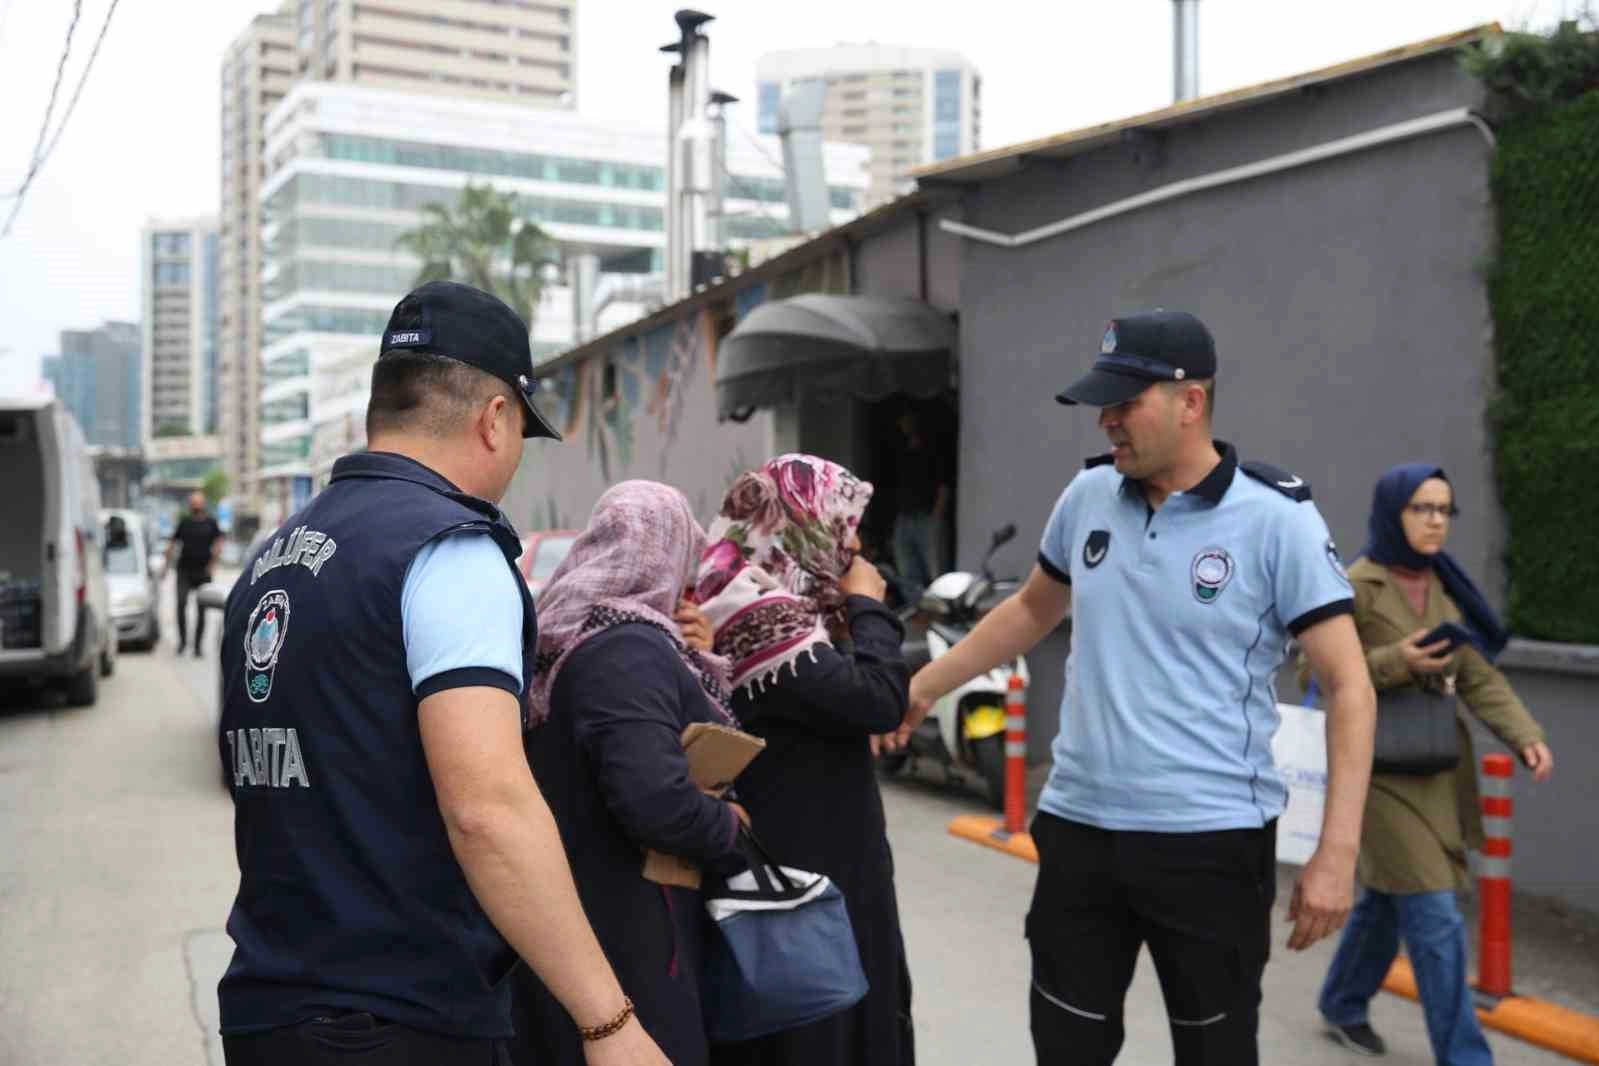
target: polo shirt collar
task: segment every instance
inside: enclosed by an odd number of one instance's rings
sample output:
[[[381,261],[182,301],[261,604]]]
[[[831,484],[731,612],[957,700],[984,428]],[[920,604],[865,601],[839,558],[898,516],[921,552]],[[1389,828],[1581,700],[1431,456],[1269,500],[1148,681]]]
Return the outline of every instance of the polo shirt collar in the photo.
[[[410,481],[446,494],[456,494],[461,491],[450,481],[417,460],[393,452],[358,452],[339,458],[334,464],[330,480],[336,481],[354,478],[383,478]]]
[[[1213,445],[1220,454],[1220,462],[1203,480],[1191,488],[1184,491],[1183,495],[1201,499],[1212,505],[1219,504],[1235,479],[1238,468],[1238,457],[1236,449],[1227,442],[1216,440]],[[1126,495],[1133,495],[1144,498],[1144,486],[1141,480],[1123,477],[1120,491]]]

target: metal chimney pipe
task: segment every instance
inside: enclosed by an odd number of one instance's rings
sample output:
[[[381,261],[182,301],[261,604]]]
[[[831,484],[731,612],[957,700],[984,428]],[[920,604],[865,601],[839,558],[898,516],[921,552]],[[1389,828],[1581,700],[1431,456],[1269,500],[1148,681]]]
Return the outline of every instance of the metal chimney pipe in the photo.
[[[712,250],[720,252],[727,248],[728,236],[725,206],[727,182],[727,121],[725,111],[726,105],[738,102],[738,97],[719,91],[713,91],[710,97],[710,120],[713,134],[712,151],[712,187],[709,205],[709,230]]]
[[[1198,0],[1173,0],[1173,44],[1174,102],[1181,102],[1198,96]]]
[[[597,334],[595,303],[599,278],[600,260],[598,254],[584,253],[572,257],[568,262],[568,282],[571,287],[573,302],[573,325],[575,342],[581,344],[592,340]]]
[[[684,241],[681,220],[680,187],[681,178],[677,160],[677,137],[683,120],[685,72],[682,62],[672,65],[669,75],[669,109],[667,134],[665,142],[667,159],[664,221],[666,240],[664,267],[668,300],[675,301],[687,293],[686,276],[681,276],[677,264],[682,255]],[[674,44],[663,47],[662,51],[679,51],[680,45]]]
[[[683,239],[676,264],[685,296],[692,288],[694,252],[712,251],[709,217],[713,185],[713,152],[714,132],[708,116],[710,97],[709,77],[710,41],[698,28],[713,17],[697,11],[683,9],[675,15],[682,33],[681,47],[684,67],[683,112],[677,135],[677,158]]]

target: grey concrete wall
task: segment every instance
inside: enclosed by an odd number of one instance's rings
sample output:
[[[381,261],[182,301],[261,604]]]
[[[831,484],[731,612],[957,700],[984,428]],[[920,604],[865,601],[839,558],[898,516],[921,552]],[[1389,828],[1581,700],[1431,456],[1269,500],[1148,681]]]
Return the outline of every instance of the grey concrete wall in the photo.
[[[609,356],[617,366],[616,397],[608,402],[604,395],[604,358],[593,358],[567,372],[572,399],[564,404],[543,400],[541,406],[563,432],[564,442],[531,442],[503,508],[520,530],[584,526],[595,501],[612,484],[633,478],[663,481],[685,492],[703,524],[715,516],[726,487],[736,475],[769,459],[773,436],[772,412],[759,410],[747,423],[717,422],[713,379],[715,347],[709,316],[701,315],[637,342],[624,343]]]
[[[920,265],[918,259],[918,218],[911,214],[893,228],[874,234],[860,243],[855,251],[853,287],[857,294],[921,298]],[[929,214],[925,222],[927,285],[926,302],[944,311],[960,310],[961,239],[942,230],[938,224],[941,219],[962,217],[957,207]]]
[[[1555,760],[1552,779],[1540,785],[1519,762],[1514,780],[1514,837],[1513,880],[1516,892],[1556,898],[1599,914],[1599,796],[1599,656],[1584,671],[1556,670],[1539,665],[1536,656],[1517,655],[1514,645],[1504,658],[1506,676],[1545,731]],[[1472,722],[1478,756],[1504,748],[1478,723]]]
[[[962,213],[958,208],[945,210],[929,218],[927,225],[928,253],[928,285],[927,302],[942,310],[955,311],[960,310],[961,287],[961,239],[942,230],[938,223],[943,219],[961,220]]]
[[[854,262],[853,292],[864,295],[918,297],[919,279],[917,226],[915,217],[909,215],[901,225],[873,235],[857,247]]]
[[[1487,183],[1489,148],[1477,131],[1462,128],[1179,199],[1015,250],[967,241],[962,247],[960,561],[971,565],[999,520],[1015,520],[1022,533],[1007,562],[1025,566],[1059,490],[1104,442],[1091,411],[1057,406],[1052,395],[1091,364],[1108,318],[1152,306],[1194,310],[1214,331],[1219,353],[1217,435],[1251,456],[1284,467],[1308,480],[1343,552],[1351,555],[1362,543],[1372,484],[1393,463],[1427,457],[1449,470],[1464,511],[1451,548],[1500,600],[1502,528],[1495,501],[1485,407],[1492,390],[1489,315],[1480,268],[1492,251],[1493,219]],[[966,222],[1007,233],[1019,232],[1166,184],[1475,101],[1477,88],[1445,57],[1203,121],[1153,142],[1131,141],[1062,163],[1037,162],[1016,176],[977,187],[964,200]],[[1035,733],[1052,732],[1061,687],[1064,641],[1054,640],[1033,655]],[[1047,757],[1046,738],[1034,737],[1033,757]]]

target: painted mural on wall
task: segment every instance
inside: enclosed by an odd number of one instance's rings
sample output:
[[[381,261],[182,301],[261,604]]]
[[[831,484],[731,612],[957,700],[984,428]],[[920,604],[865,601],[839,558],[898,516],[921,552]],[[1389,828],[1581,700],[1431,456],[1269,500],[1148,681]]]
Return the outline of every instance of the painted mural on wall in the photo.
[[[521,531],[583,527],[597,498],[616,482],[638,478],[666,482],[685,492],[703,522],[712,518],[732,478],[768,459],[772,438],[771,414],[762,411],[743,424],[717,421],[714,387],[717,331],[714,314],[703,312],[625,340],[610,351],[557,371],[539,403],[546,414],[563,432],[564,442],[531,442],[503,507]]]

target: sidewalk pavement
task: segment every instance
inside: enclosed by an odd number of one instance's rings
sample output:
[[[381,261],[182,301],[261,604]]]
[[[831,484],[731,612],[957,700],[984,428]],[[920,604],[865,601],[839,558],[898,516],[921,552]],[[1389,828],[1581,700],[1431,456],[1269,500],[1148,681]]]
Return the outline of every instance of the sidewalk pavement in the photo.
[[[925,1064],[1026,1063],[1033,1061],[1027,1025],[1028,958],[1022,930],[1036,867],[1005,854],[947,835],[948,821],[961,814],[987,813],[977,792],[945,783],[939,770],[923,769],[916,778],[883,782],[897,867],[896,879],[915,987],[919,1059]],[[1336,944],[1326,941],[1301,954],[1286,950],[1285,907],[1299,869],[1280,865],[1278,904],[1274,912],[1273,958],[1267,970],[1260,1032],[1262,1062],[1351,1066],[1357,1059],[1325,1038],[1315,1006],[1316,995]],[[1557,910],[1538,900],[1518,900],[1515,918],[1516,991],[1599,1014],[1599,919]],[[1141,958],[1127,1002],[1127,1044],[1120,1063],[1169,1063],[1171,1054],[1162,1000],[1147,954]],[[1390,1043],[1389,1064],[1432,1063],[1421,1010],[1411,1002],[1385,993],[1373,1002],[1373,1024]],[[1498,1033],[1488,1033],[1499,1066],[1569,1063],[1566,1059]],[[1048,771],[1033,772],[1031,804]],[[1476,920],[1468,901],[1463,901],[1472,929]]]

